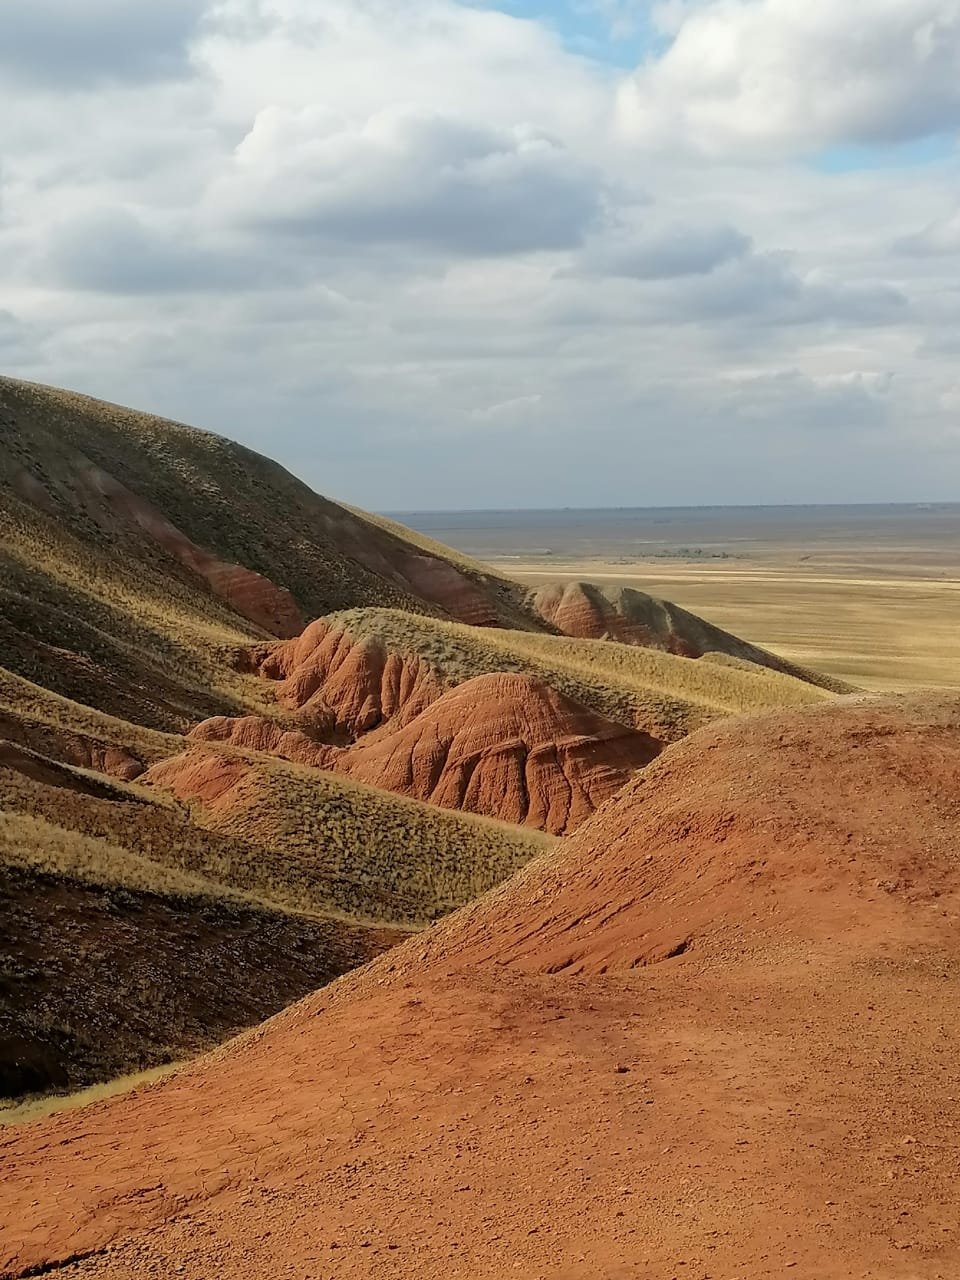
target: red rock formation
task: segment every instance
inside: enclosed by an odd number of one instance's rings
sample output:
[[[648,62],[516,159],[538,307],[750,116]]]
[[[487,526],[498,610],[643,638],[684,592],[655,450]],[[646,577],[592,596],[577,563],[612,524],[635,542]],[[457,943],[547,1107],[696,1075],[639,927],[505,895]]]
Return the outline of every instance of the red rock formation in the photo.
[[[195,543],[169,520],[159,508],[129,489],[108,472],[94,464],[81,453],[71,454],[69,479],[62,479],[55,487],[56,496],[64,502],[82,509],[99,524],[109,527],[111,521],[119,521],[138,530],[168,551],[192,572],[204,580],[211,591],[232,609],[270,634],[283,638],[295,636],[303,630],[304,621],[291,593],[260,574],[243,566],[225,561]],[[56,514],[57,506],[44,484],[30,471],[22,467],[14,474],[13,485],[20,497],[50,514]]]
[[[333,750],[298,730],[289,730],[263,717],[250,715],[246,717],[213,717],[196,726],[187,737],[198,742],[228,743],[238,747],[270,754],[294,763],[329,769]]]
[[[473,923],[458,930],[457,943],[479,964],[485,956],[521,968],[594,973],[628,969],[689,950],[738,947],[773,930],[781,942],[802,936],[817,943],[842,936],[891,937],[905,913],[918,940],[927,925],[942,922],[941,901],[960,902],[960,864],[956,856],[960,786],[960,697],[928,696],[898,701],[866,698],[837,700],[805,709],[716,722],[675,745],[581,829],[564,854],[533,883],[511,888],[508,903],[485,899]],[[495,945],[485,941],[495,928]]]
[[[497,673],[477,677],[449,691],[403,728],[382,730],[339,754],[332,767],[352,777],[447,807],[468,810],[561,835],[574,829],[660,751],[662,745],[650,736],[609,721],[527,675]]]
[[[348,748],[326,745],[257,717],[234,719],[221,717],[201,723],[190,735],[194,740],[224,742],[273,754],[292,761],[338,772],[370,784],[449,808],[461,809],[558,834],[571,831],[660,751],[662,744],[648,735],[610,721],[527,675],[498,673],[477,677],[443,694],[413,719],[393,720]]]
[[[79,794],[115,799],[119,793],[115,788],[67,768],[55,761],[8,740],[0,739],[0,769],[7,769],[48,786],[75,792]]]
[[[436,557],[407,552],[398,558],[401,575],[416,595],[440,606],[451,618],[475,626],[500,626],[499,617],[489,590],[485,591],[452,564]]]
[[[355,641],[345,629],[319,618],[294,640],[262,649],[254,655],[254,667],[265,678],[278,681],[276,696],[283,705],[298,711],[305,726],[311,726],[318,737],[327,734],[353,738],[391,720],[401,724],[416,716],[446,689],[444,684],[419,657],[388,651],[376,640]]]
[[[229,808],[236,788],[251,775],[249,765],[241,758],[200,750],[187,752],[152,766],[141,778],[142,785],[156,786],[169,791],[182,801],[196,800],[214,811]]]
[[[581,639],[608,639],[627,644],[663,650],[682,657],[698,658],[708,653],[720,653],[786,674],[837,693],[854,693],[853,687],[835,679],[797,666],[759,647],[742,640],[678,606],[629,587],[602,587],[586,582],[569,582],[541,587],[529,593],[527,603],[530,611],[562,634]]]
[[[620,600],[608,598],[599,587],[587,582],[569,582],[541,587],[531,594],[530,603],[532,610],[562,634],[581,639],[608,639],[623,643],[664,650],[684,657],[700,657],[705,650],[697,645],[692,637],[678,631],[670,611],[672,607],[638,592],[618,592]],[[631,607],[624,607],[624,598],[629,594]],[[640,601],[647,607],[638,608]]]

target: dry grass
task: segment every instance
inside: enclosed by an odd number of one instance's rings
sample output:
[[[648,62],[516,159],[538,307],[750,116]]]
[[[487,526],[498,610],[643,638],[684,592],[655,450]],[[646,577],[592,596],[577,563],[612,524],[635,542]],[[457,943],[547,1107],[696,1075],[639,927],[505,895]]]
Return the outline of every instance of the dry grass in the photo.
[[[166,1064],[142,1071],[116,1077],[106,1082],[64,1094],[39,1094],[16,1100],[0,1098],[0,1127],[30,1123],[63,1111],[78,1110],[122,1093],[126,1093],[169,1077],[186,1064],[178,1062]]]
[[[406,799],[339,777],[224,747],[217,750],[250,763],[251,770],[228,817],[177,803],[157,788],[110,782],[119,799],[91,797],[40,784],[10,769],[0,769],[0,812],[43,825],[36,839],[21,841],[22,855],[40,868],[44,841],[49,847],[50,871],[59,871],[125,884],[124,875],[137,877],[134,887],[168,894],[176,883],[204,886],[191,890],[258,903],[274,909],[351,920],[411,925],[438,917],[502,880],[552,841],[540,833]]]
[[[0,943],[0,1094],[10,1097],[70,1089],[174,1061],[210,1048],[372,957],[397,940],[399,932],[294,912],[147,860],[127,846],[86,837],[49,820],[9,811],[0,815],[0,890],[5,908]]]
[[[421,572],[424,554],[438,555],[475,581],[509,625],[527,626],[522,588],[379,517],[368,517],[319,496],[277,464],[219,436],[63,391],[0,377],[0,665],[67,698],[161,731],[182,732],[201,718],[258,711],[263,689],[233,669],[225,654],[264,636],[256,625],[237,614],[171,552],[99,496],[89,468],[98,467],[164,515],[183,535],[225,562],[244,566],[292,592],[305,620],[343,607],[383,605],[434,615],[442,611],[406,585],[404,572]]]
[[[157,731],[92,708],[44,688],[0,667],[0,718],[14,719],[20,724],[24,743],[41,753],[63,759],[64,735],[75,736],[91,744],[124,748],[144,762],[153,762],[183,750],[184,739],[178,735]]]
[[[305,616],[318,616],[334,609],[375,602],[405,608],[430,609],[403,586],[402,577],[382,568],[424,546],[390,521],[372,518],[319,496],[278,464],[224,438],[183,425],[51,387],[0,378],[0,437],[9,445],[6,464],[0,459],[0,482],[12,483],[14,469],[24,467],[43,480],[70,481],[78,451],[159,509],[192,540],[230,562],[245,565],[293,592]],[[172,566],[168,557],[115,529],[114,535],[137,562],[149,559],[190,587],[190,575]],[[102,531],[75,512],[58,513],[86,541],[103,543]],[[464,560],[462,569],[485,583],[498,578],[492,572]]]
[[[521,631],[476,628],[391,610],[349,610],[333,616],[355,639],[376,641],[387,648],[418,656],[451,685],[493,671],[514,671],[542,679],[564,693],[616,721],[643,729],[672,742],[719,716],[780,706],[798,706],[822,700],[830,694],[794,678],[746,663],[720,663],[682,658],[655,650],[602,641],[585,641]]]
[[[286,909],[283,905],[188,872],[176,866],[151,860],[130,848],[78,832],[33,815],[0,810],[0,861],[3,865],[30,868],[46,875],[92,885],[121,887],[140,893],[149,893],[177,899],[203,898],[213,903],[228,902],[278,910]],[[127,815],[128,823],[136,824],[138,815],[134,812]]]
[[[13,506],[0,511],[0,603],[3,609],[0,636],[3,665],[22,677],[70,699],[162,731],[179,732],[207,714],[239,714],[259,706],[256,684],[234,671],[224,654],[264,634],[210,597],[199,585],[187,586],[174,565],[158,567],[149,545],[141,555],[111,553],[50,523],[39,513]]]
[[[282,860],[286,869],[282,890],[290,902],[296,883],[314,877],[337,888],[331,905],[355,917],[413,924],[435,919],[487,891],[555,842],[546,834],[470,814],[439,808],[324,772],[224,746],[205,745],[205,749],[245,761],[249,767],[240,783],[230,792],[228,804],[211,809],[195,801],[190,807],[193,822],[214,832],[261,847]],[[273,897],[279,888],[261,874],[264,892]]]

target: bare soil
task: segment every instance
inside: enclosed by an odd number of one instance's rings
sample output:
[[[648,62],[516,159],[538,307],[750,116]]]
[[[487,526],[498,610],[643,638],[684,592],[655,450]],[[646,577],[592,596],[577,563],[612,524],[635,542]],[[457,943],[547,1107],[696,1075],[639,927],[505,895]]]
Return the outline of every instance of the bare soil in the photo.
[[[503,888],[167,1081],[3,1135],[4,1182],[0,1263],[12,1277],[53,1270],[66,1277],[311,1280],[315,1277],[534,1277],[570,1280],[803,1277],[807,1280],[951,1280],[960,1270],[960,1094],[955,1067],[960,973],[960,699],[883,703],[857,699],[713,726],[672,748],[582,827],[562,855],[536,860]]]

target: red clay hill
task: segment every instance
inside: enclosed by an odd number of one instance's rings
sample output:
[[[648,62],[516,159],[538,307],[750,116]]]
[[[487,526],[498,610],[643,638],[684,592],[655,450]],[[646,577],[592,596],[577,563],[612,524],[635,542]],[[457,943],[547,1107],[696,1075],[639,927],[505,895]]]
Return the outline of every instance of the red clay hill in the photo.
[[[277,713],[209,717],[189,734],[194,742],[225,743],[350,776],[415,798],[561,834],[569,833],[663,749],[664,735],[681,736],[684,727],[665,729],[664,682],[675,681],[674,711],[694,664],[672,655],[650,679],[649,698],[629,684],[629,663],[617,674],[589,667],[590,654],[568,654],[569,641],[544,639],[539,649],[524,650],[528,632],[482,632],[391,610],[355,610],[317,619],[298,637],[241,650],[234,664],[267,680]],[[185,779],[177,780],[178,761],[152,772],[148,779],[184,793]],[[772,703],[797,693],[816,698],[809,686],[792,680],[793,690],[774,684],[766,691]],[[725,667],[709,666],[719,686],[733,678]],[[722,712],[705,704],[697,714],[710,718]],[[195,776],[191,757],[186,777]],[[761,666],[749,669],[767,679]]]
[[[560,852],[534,861],[499,890],[163,1083],[0,1136],[4,1181],[1,1265],[7,1274],[134,1280],[163,1273],[188,1280],[322,1277],[562,1277],[566,1280],[802,1277],[806,1280],[950,1280],[960,1272],[960,1096],[955,1071],[960,970],[960,700],[928,697],[894,701],[850,700],[712,725],[671,748],[596,813]]]
[[[608,720],[527,675],[496,673],[471,679],[440,696],[412,719],[389,722],[349,747],[327,746],[259,717],[213,719],[199,726],[190,736],[201,742],[227,742],[335,772],[447,808],[465,810],[560,835],[574,829],[660,751],[662,743],[646,734]],[[192,753],[155,766],[143,780],[171,788],[183,799],[191,794],[189,779],[195,775]]]

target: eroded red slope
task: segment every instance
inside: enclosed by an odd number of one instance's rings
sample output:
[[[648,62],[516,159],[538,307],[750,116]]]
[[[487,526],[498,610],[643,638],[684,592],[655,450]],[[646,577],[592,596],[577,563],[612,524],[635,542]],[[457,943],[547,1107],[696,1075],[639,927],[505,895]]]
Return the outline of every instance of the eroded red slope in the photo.
[[[5,1177],[1,1254],[13,1274],[86,1253],[65,1275],[133,1280],[160,1272],[189,1277],[495,1277],[803,1277],[807,1280],[946,1280],[960,1271],[960,1107],[956,1082],[960,810],[960,703],[846,703],[712,727],[675,747],[585,825],[565,853],[532,864],[507,886],[164,1084],[0,1137]]]
[[[498,673],[474,678],[439,696],[411,720],[402,714],[348,747],[327,745],[258,717],[212,719],[198,727],[190,737],[200,741],[228,742],[336,772],[414,798],[560,834],[573,830],[662,749],[657,739],[608,720],[552,689],[548,684],[525,675]],[[147,781],[176,786],[176,761],[152,770]],[[362,713],[366,702],[358,695],[352,702]]]

